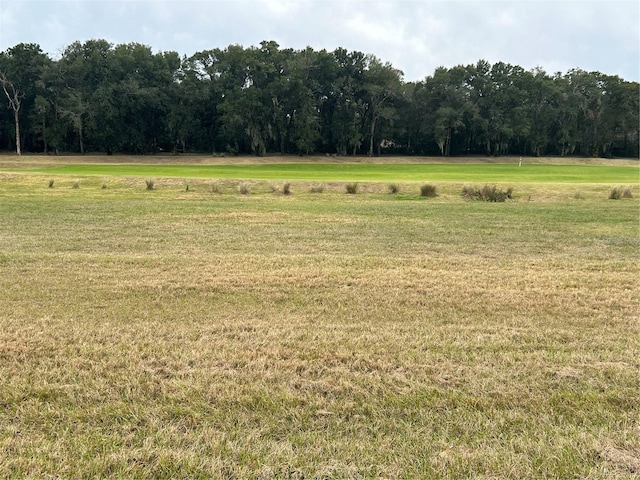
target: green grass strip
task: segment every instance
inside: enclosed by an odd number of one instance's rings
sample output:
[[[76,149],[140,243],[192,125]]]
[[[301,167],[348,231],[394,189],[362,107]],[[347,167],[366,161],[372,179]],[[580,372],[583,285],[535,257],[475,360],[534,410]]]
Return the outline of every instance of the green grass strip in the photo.
[[[638,183],[640,169],[634,166],[568,165],[526,165],[522,166],[506,164],[465,164],[461,165],[445,164],[367,164],[285,163],[279,164],[203,165],[172,165],[70,164],[22,170],[34,173],[72,175],[147,176],[162,177],[209,178],[236,178],[262,180],[341,181],[427,181],[466,182],[563,183]]]

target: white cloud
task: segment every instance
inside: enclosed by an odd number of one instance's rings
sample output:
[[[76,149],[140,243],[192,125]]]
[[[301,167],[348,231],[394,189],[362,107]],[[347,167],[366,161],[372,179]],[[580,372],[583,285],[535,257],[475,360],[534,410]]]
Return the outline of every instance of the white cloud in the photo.
[[[628,80],[638,81],[640,75],[639,56],[640,7],[636,1],[540,0],[181,0],[28,0],[16,1],[0,0],[0,51],[21,42],[35,42],[52,55],[75,40],[84,41],[90,38],[104,38],[113,43],[141,42],[151,46],[156,51],[176,50],[181,54],[190,55],[198,51],[232,44],[257,45],[263,40],[275,40],[284,48],[312,48],[332,50],[338,47],[370,53],[404,71],[406,80],[418,80],[433,73],[435,67],[474,63],[481,58],[491,62],[504,61],[529,69],[540,66],[550,73],[559,70],[564,72],[573,67],[619,75]]]

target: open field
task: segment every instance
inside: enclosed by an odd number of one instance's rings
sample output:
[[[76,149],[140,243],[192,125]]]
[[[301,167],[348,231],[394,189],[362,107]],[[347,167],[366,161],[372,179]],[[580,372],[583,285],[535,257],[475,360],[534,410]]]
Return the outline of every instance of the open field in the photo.
[[[0,160],[0,184],[0,477],[39,478],[546,478],[633,479],[640,475],[640,264],[640,192],[637,166],[597,167],[578,164],[560,180],[539,175],[520,182],[503,169],[487,179],[466,176],[478,167],[430,175],[406,167],[373,169],[360,178],[362,195],[345,195],[343,176],[316,178],[303,169],[248,175],[251,195],[237,193],[241,175],[168,173],[159,169],[91,171],[83,163],[57,170]],[[515,200],[504,203],[471,202],[460,197],[460,187],[466,183],[513,185]],[[423,181],[436,182],[439,197],[421,199],[418,188]],[[607,200],[613,185],[629,186],[634,198]],[[279,194],[283,181],[291,181],[292,195]],[[386,193],[391,180],[402,188],[396,196]],[[325,184],[324,193],[308,193],[319,180]],[[154,191],[144,190],[147,176],[156,180]]]

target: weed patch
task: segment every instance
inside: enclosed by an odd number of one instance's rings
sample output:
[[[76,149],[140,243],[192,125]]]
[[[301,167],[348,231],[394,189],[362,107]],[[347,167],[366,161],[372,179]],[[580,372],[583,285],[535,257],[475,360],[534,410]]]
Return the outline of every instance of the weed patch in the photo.
[[[462,194],[466,199],[488,202],[504,202],[508,199],[512,199],[513,189],[509,188],[505,190],[500,189],[496,186],[485,185],[482,187],[468,186],[464,186],[462,190]]]
[[[324,184],[320,183],[320,184],[313,185],[310,189],[310,193],[323,193],[325,188]]]
[[[628,199],[633,197],[631,187],[621,187],[613,187],[610,191],[608,198],[610,199],[617,200],[624,198]]]
[[[437,189],[435,185],[431,184],[423,184],[420,188],[420,195],[423,197],[427,197],[432,198],[437,196]]]
[[[358,183],[356,182],[352,183],[350,183],[346,184],[345,189],[346,187],[346,193],[349,194],[357,194],[358,190]]]

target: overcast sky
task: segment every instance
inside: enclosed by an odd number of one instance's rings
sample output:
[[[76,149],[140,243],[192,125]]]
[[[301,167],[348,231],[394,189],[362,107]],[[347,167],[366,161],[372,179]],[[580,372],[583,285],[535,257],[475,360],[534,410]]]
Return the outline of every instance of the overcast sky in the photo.
[[[500,60],[529,70],[539,66],[549,73],[563,72],[575,67],[619,76],[630,81],[638,81],[640,74],[640,3],[636,0],[535,0],[258,0],[0,0],[0,51],[21,43],[37,43],[53,58],[58,58],[62,50],[71,43],[95,38],[107,40],[115,44],[137,42],[149,45],[155,52],[172,50],[189,56],[199,51],[234,44],[257,46],[263,40],[275,40],[283,48],[301,49],[307,47],[331,51],[338,47],[372,54],[404,72],[406,81],[422,80],[440,66],[450,67],[475,63],[482,58],[493,64]]]

